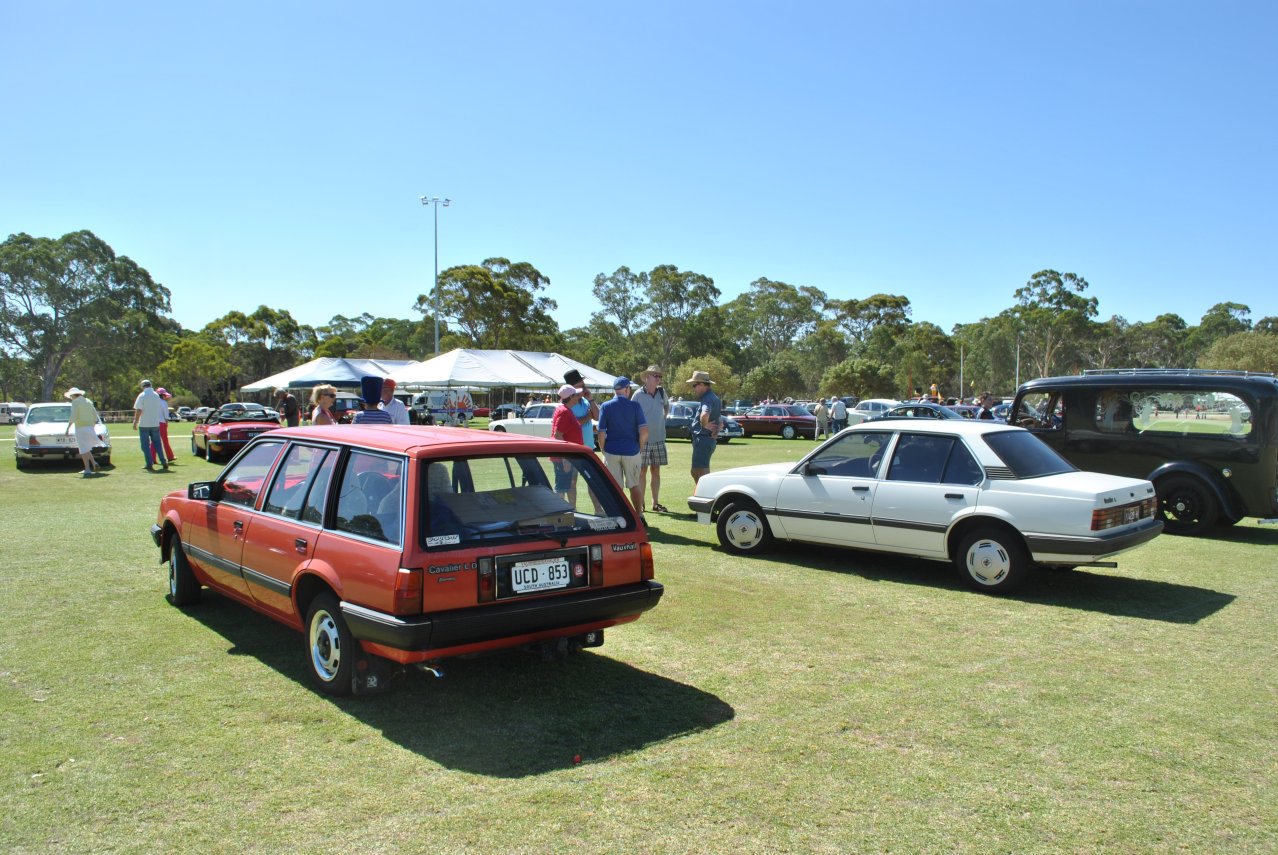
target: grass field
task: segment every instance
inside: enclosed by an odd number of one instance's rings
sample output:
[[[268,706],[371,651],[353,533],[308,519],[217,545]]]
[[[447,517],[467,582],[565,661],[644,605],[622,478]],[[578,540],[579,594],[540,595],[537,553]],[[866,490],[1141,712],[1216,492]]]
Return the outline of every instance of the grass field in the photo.
[[[189,425],[174,427],[177,462],[171,474],[145,472],[128,426],[115,426],[114,470],[84,481],[74,465],[16,472],[9,428],[0,428],[0,846],[2,852],[1088,852],[1273,852],[1278,850],[1278,529],[1245,523],[1212,539],[1161,538],[1119,558],[1119,569],[1037,574],[1015,599],[969,593],[946,564],[785,545],[767,559],[730,558],[687,511],[689,445],[674,441],[662,498],[675,514],[648,516],[665,600],[637,623],[609,632],[604,648],[552,663],[521,652],[449,663],[443,680],[411,673],[389,695],[336,700],[318,694],[305,682],[301,636],[215,596],[187,613],[167,605],[165,573],[148,533],[161,494],[219,471],[189,455]],[[760,437],[719,448],[713,468],[799,458],[813,443]]]

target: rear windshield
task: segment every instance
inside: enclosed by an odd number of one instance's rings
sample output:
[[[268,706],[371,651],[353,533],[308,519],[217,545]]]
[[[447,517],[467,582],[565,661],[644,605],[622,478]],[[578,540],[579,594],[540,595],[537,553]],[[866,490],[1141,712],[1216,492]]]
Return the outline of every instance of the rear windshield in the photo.
[[[551,535],[623,530],[636,526],[628,506],[594,454],[569,454],[559,457],[529,454],[491,457],[469,457],[422,461],[426,465],[424,515],[420,528],[426,549],[443,549]]]
[[[1032,478],[1072,471],[1077,469],[1053,449],[1048,446],[1031,433],[1020,430],[1009,430],[986,434],[982,437],[986,443],[1004,462],[1018,478]]]

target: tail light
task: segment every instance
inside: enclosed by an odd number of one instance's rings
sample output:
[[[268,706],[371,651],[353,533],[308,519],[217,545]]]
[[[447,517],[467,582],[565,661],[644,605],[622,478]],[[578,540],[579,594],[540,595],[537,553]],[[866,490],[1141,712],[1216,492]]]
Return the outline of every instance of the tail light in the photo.
[[[1091,531],[1101,531],[1137,522],[1144,519],[1152,518],[1156,512],[1158,502],[1156,496],[1141,501],[1111,508],[1092,510]]]
[[[412,569],[400,568],[396,576],[393,593],[393,612],[399,614],[419,613],[422,609],[423,577],[422,570],[418,568]]]
[[[589,548],[589,559],[590,563],[589,574],[589,585],[592,587],[599,587],[603,585],[604,576],[603,569],[603,548],[601,544],[591,544]]]
[[[643,541],[640,545],[641,581],[646,581],[653,580],[655,575],[655,568],[651,544]]]
[[[39,446],[40,442],[36,436],[33,435],[29,437],[28,442],[29,446]]]
[[[478,602],[491,602],[495,600],[496,589],[493,559],[489,557],[479,558],[477,563],[478,567],[477,579],[478,587]]]

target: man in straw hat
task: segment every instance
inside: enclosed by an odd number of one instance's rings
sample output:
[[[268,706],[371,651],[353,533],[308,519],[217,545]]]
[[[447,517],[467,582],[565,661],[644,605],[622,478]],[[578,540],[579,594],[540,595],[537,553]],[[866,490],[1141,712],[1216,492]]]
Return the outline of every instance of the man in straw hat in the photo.
[[[694,480],[694,489],[701,476],[709,473],[711,457],[715,450],[718,436],[721,427],[722,403],[713,390],[714,382],[706,371],[694,371],[692,377],[685,382],[692,387],[692,395],[700,400],[699,412],[690,427],[692,446],[691,474]]]
[[[639,511],[644,511],[646,482],[651,481],[652,508],[653,512],[666,513],[667,509],[659,500],[661,478],[660,468],[668,464],[666,441],[665,421],[670,409],[669,396],[661,385],[663,374],[659,366],[654,364],[649,366],[642,375],[643,385],[631,398],[643,409],[648,429],[648,437],[641,453],[641,467],[639,489]]]
[[[96,429],[98,413],[93,403],[86,397],[85,392],[74,385],[64,393],[64,397],[71,401],[71,411],[66,434],[74,427],[77,447],[84,466],[82,477],[88,478],[95,474],[100,468],[93,456],[93,448],[99,445]]]

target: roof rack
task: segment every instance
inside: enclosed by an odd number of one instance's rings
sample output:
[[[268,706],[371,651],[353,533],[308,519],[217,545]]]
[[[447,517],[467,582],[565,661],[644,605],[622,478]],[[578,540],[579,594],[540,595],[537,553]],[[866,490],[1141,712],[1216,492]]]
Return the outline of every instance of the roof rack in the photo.
[[[1100,375],[1183,375],[1210,376],[1275,377],[1274,372],[1261,372],[1241,370],[1221,369],[1195,369],[1157,368],[1115,368],[1111,369],[1087,369],[1082,372],[1083,376]]]

